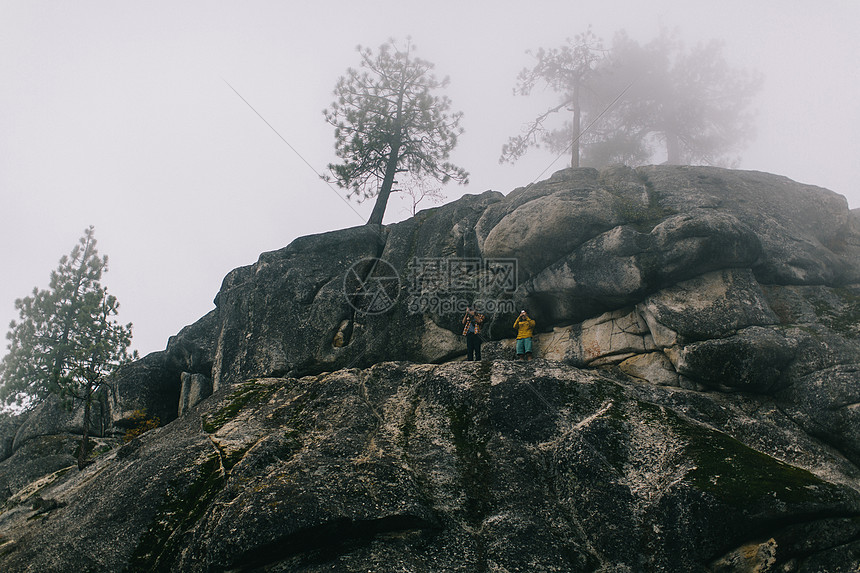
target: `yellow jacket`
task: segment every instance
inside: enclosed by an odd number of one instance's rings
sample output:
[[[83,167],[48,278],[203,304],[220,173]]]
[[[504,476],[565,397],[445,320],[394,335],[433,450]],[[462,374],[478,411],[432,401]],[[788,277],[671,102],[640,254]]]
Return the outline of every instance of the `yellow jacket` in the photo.
[[[522,319],[518,316],[513,326],[517,331],[517,339],[531,338],[532,336],[533,329],[535,325],[535,321],[530,318]]]

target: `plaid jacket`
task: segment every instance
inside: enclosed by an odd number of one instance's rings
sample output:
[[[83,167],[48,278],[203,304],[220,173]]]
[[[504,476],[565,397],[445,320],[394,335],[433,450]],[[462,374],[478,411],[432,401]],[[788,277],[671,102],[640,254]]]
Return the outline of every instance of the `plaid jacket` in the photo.
[[[470,325],[470,324],[474,323],[475,330],[475,334],[480,333],[481,324],[484,319],[484,315],[477,313],[473,316],[471,316],[467,313],[463,319],[464,326],[463,335],[467,335]]]

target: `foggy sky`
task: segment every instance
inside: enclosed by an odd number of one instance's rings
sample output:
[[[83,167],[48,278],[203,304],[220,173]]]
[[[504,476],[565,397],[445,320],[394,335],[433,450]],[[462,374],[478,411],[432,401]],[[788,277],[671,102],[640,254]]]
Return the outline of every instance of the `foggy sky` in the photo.
[[[335,160],[332,128],[322,119],[337,78],[357,63],[356,44],[377,48],[389,38],[412,38],[417,56],[435,63],[437,76],[449,76],[452,109],[463,111],[465,132],[451,160],[471,172],[471,185],[446,187],[447,200],[491,189],[506,193],[567,166],[548,152],[533,151],[514,166],[497,164],[501,146],[542,108],[549,93],[527,98],[511,94],[518,71],[532,62],[525,50],[555,47],[589,26],[607,42],[621,28],[643,44],[658,34],[660,27],[677,28],[688,46],[715,38],[726,40],[725,57],[734,66],[761,70],[766,82],[756,102],[758,138],[744,151],[740,168],[770,172],[845,194],[852,208],[860,207],[860,167],[857,138],[860,128],[860,2],[799,0],[647,1],[422,1],[218,2],[206,0],[141,2],[4,0],[0,6],[0,234],[3,243],[0,294],[0,331],[15,317],[14,300],[47,285],[49,274],[90,224],[95,225],[100,251],[111,259],[104,282],[121,303],[120,321],[134,323],[134,346],[144,354],[165,348],[167,338],[210,311],[224,274],[236,267],[254,263],[260,253],[281,248],[298,236],[364,224],[373,202],[349,205],[315,175]],[[389,204],[386,223],[407,218],[407,204],[393,199]],[[300,158],[228,87],[227,81],[299,152]]]

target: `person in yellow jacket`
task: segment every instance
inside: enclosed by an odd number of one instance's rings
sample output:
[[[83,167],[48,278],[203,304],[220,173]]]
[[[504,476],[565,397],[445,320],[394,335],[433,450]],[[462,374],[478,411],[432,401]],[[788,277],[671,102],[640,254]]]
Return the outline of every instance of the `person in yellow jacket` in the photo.
[[[528,316],[527,312],[524,309],[517,318],[513,326],[517,331],[516,347],[517,359],[532,360],[532,336],[535,325],[535,321]]]

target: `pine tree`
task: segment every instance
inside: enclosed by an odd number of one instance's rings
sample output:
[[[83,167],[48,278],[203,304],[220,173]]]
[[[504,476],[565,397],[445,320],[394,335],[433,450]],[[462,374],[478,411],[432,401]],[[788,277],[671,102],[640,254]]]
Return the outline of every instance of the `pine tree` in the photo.
[[[539,83],[560,95],[559,103],[538,116],[525,127],[522,134],[511,138],[503,147],[500,162],[515,162],[532,146],[539,147],[542,141],[553,151],[570,152],[571,167],[580,167],[582,123],[589,110],[589,104],[594,98],[592,91],[599,64],[607,56],[601,41],[589,28],[583,33],[577,35],[561,48],[540,49],[534,54],[536,59],[535,65],[520,72],[515,93],[528,96]],[[545,125],[551,116],[564,111],[571,112],[570,122],[557,129],[550,129]]]
[[[398,49],[394,41],[389,41],[375,54],[368,48],[358,47],[363,71],[350,68],[338,81],[335,90],[336,101],[324,112],[326,120],[335,127],[336,153],[344,162],[328,166],[339,186],[350,190],[350,195],[363,199],[376,196],[376,201],[368,224],[381,224],[387,203],[397,174],[407,172],[415,179],[431,178],[444,183],[452,180],[462,183],[468,183],[468,173],[448,161],[449,153],[453,150],[462,131],[459,125],[462,113],[449,113],[450,101],[447,97],[434,95],[435,91],[447,85],[447,80],[438,80],[431,73],[434,64],[412,56],[413,46],[407,43],[405,49]]]
[[[56,270],[52,271],[48,290],[34,289],[31,296],[16,300],[15,304],[20,320],[10,323],[8,353],[0,362],[0,402],[21,407],[31,407],[53,394],[70,407],[81,403],[84,407],[83,431],[78,462],[80,468],[84,467],[89,451],[88,439],[92,404],[107,387],[107,377],[120,365],[137,356],[128,352],[131,339],[132,324],[121,325],[114,319],[120,304],[99,281],[107,268],[107,256],[99,257],[93,227],[89,227],[69,255],[62,257]]]

